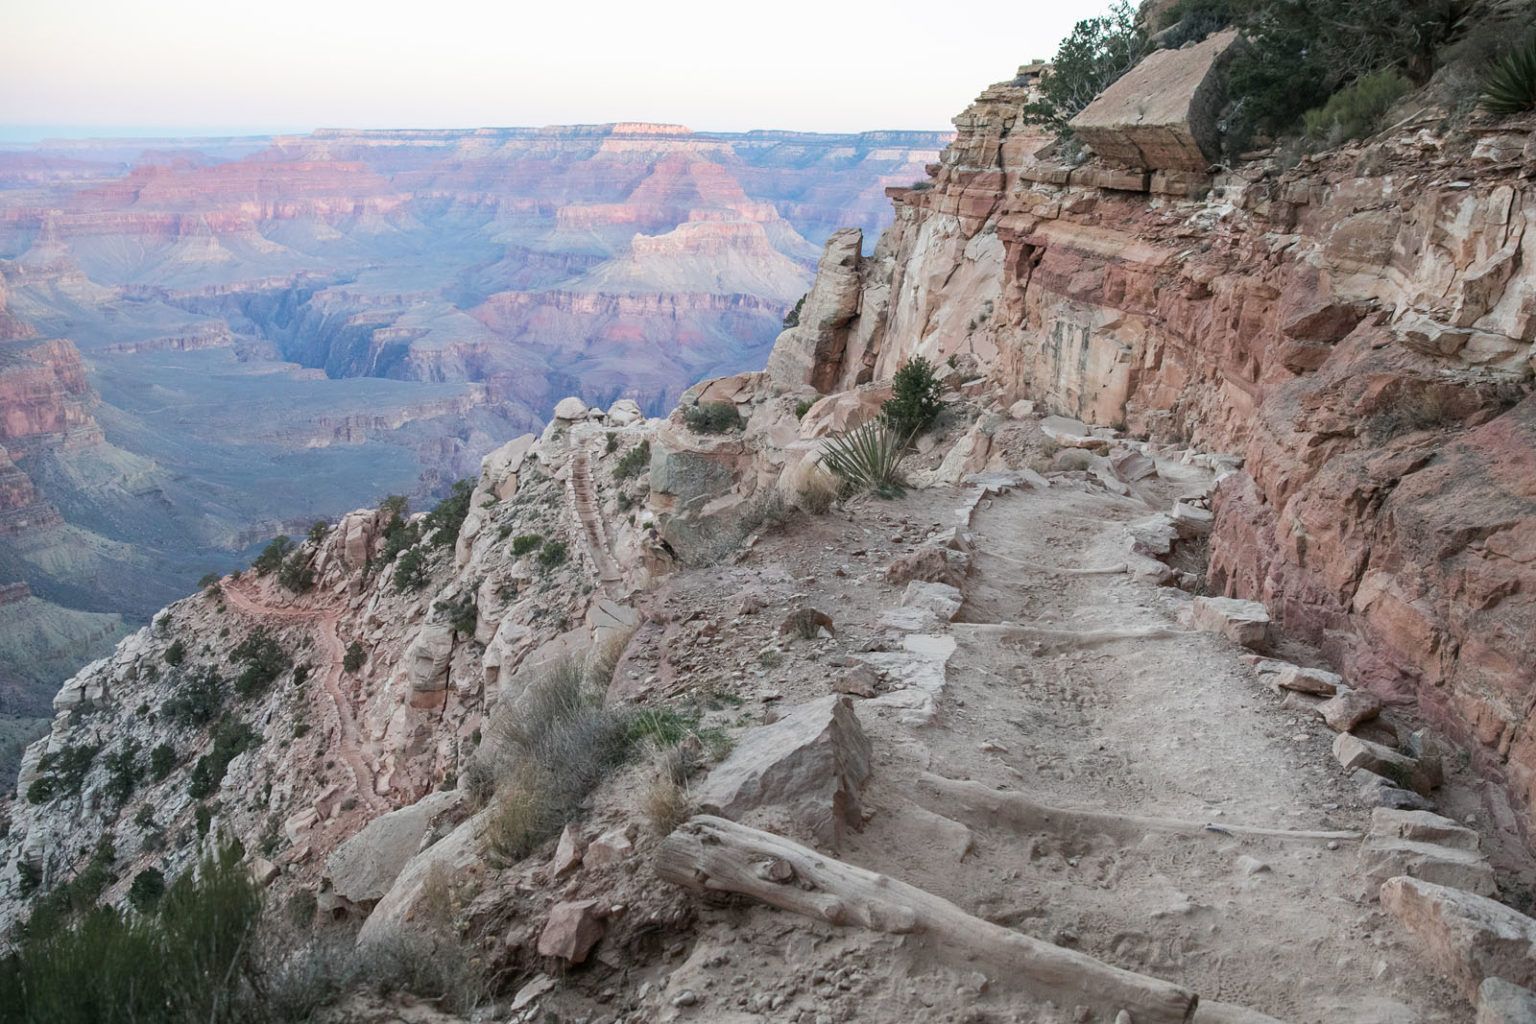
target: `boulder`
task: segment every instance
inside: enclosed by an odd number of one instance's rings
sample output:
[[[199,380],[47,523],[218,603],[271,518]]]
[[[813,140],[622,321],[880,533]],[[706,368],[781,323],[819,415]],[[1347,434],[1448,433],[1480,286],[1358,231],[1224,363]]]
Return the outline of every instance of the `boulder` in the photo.
[[[1434,811],[1434,805],[1432,801],[1410,790],[1399,787],[1389,780],[1366,769],[1357,769],[1352,773],[1351,780],[1356,786],[1361,800],[1371,806],[1389,809],[1415,811]]]
[[[778,629],[778,634],[808,638],[806,634],[819,635],[820,631],[824,631],[831,636],[836,636],[836,629],[832,617],[817,609],[807,606],[802,606],[791,611],[781,623]]]
[[[586,866],[598,868],[618,863],[631,857],[635,850],[630,830],[623,828],[615,828],[604,832],[590,843],[586,850],[583,861]]]
[[[834,678],[832,687],[835,692],[863,698],[872,698],[876,696],[879,677],[874,669],[864,663],[849,668]]]
[[[856,228],[844,228],[833,233],[826,242],[811,289],[801,301],[798,323],[781,334],[775,343],[767,363],[767,373],[776,383],[786,386],[809,385],[821,392],[832,391],[842,366],[849,328],[860,313],[863,232]]]
[[[610,406],[606,414],[609,422],[615,426],[624,427],[641,421],[644,417],[643,412],[637,402],[631,399],[619,399]]]
[[[1334,673],[1323,670],[1307,668],[1275,662],[1268,663],[1282,666],[1273,675],[1272,685],[1277,688],[1324,697],[1332,697],[1343,684],[1342,678]]]
[[[792,709],[780,721],[748,731],[723,763],[714,768],[694,793],[700,810],[735,820],[758,808],[774,808],[785,812],[794,822],[824,843],[837,844],[848,826],[858,828],[862,820],[859,792],[871,772],[871,748],[848,696],[830,695]]]
[[[1466,999],[1476,1001],[1483,981],[1492,976],[1526,988],[1536,985],[1536,921],[1491,898],[1409,877],[1394,877],[1381,886],[1380,905],[1408,931],[1425,951],[1432,966],[1456,985]]]
[[[1014,403],[1009,407],[1008,414],[1013,420],[1022,420],[1034,416],[1036,407],[1034,402],[1029,400],[1021,400]]]
[[[1334,730],[1340,732],[1352,732],[1360,725],[1377,717],[1383,706],[1381,699],[1368,691],[1354,690],[1339,694],[1317,706],[1316,713]]]
[[[582,863],[585,846],[580,833],[573,825],[566,825],[562,831],[553,857],[549,866],[550,877],[560,878],[574,870]]]
[[[494,495],[498,501],[505,501],[515,495],[521,470],[530,450],[537,439],[536,435],[530,433],[519,436],[494,450],[484,457],[481,464],[481,477],[480,486],[487,492]]]
[[[1040,421],[1039,427],[1041,432],[1061,446],[1067,448],[1099,449],[1108,447],[1109,440],[1094,435],[1088,426],[1079,420],[1061,416],[1049,416]]]
[[[957,588],[964,580],[970,569],[970,558],[968,553],[940,543],[925,543],[913,551],[897,557],[887,568],[885,575],[887,582],[900,586],[916,581],[946,584]]]
[[[1527,988],[1516,985],[1501,978],[1490,977],[1484,979],[1478,990],[1476,1024],[1536,1024],[1536,993]]]
[[[1372,889],[1391,878],[1406,876],[1487,896],[1495,895],[1497,888],[1493,868],[1479,852],[1406,839],[1374,836],[1366,839],[1362,844],[1358,855],[1360,866]]]
[[[570,396],[560,400],[554,407],[553,414],[555,419],[570,422],[586,418],[588,411],[588,406],[579,397]]]
[[[445,690],[448,685],[448,668],[453,648],[454,632],[450,626],[442,624],[429,624],[421,627],[402,656],[400,670],[410,690],[416,694],[429,694]]]
[[[1198,630],[1222,634],[1235,642],[1248,647],[1264,646],[1269,642],[1271,621],[1267,609],[1259,602],[1217,597],[1196,597],[1186,611],[1188,624]]]
[[[1128,484],[1137,482],[1157,475],[1156,465],[1153,459],[1141,453],[1128,449],[1124,449],[1115,452],[1109,456],[1110,469],[1118,479]]]
[[[339,540],[343,563],[350,569],[357,569],[366,564],[371,554],[371,546],[377,518],[377,513],[371,510],[361,510],[349,513],[341,518],[336,531]]]
[[[891,398],[892,388],[888,383],[864,385],[849,391],[834,393],[815,402],[799,420],[798,431],[802,439],[815,439],[845,433],[877,418],[885,402]]]
[[[1348,733],[1341,733],[1334,739],[1333,754],[1345,770],[1363,769],[1385,778],[1396,784],[1427,796],[1435,786],[1432,776],[1422,768],[1418,761],[1380,744],[1366,740]]]
[[[607,906],[601,900],[585,899],[558,903],[552,909],[540,934],[537,947],[540,955],[561,958],[572,964],[583,964],[594,945],[602,938],[606,931]]]
[[[1220,153],[1219,115],[1226,97],[1224,69],[1240,40],[1236,30],[1213,34],[1199,44],[1181,49],[1157,49],[1100,94],[1069,122],[1074,134],[1103,159],[1119,165],[1149,171],[1205,172]]]
[[[1213,513],[1208,509],[1184,502],[1176,502],[1170,513],[1170,519],[1182,538],[1202,537],[1210,534],[1214,521]]]
[[[1480,837],[1477,832],[1441,815],[1424,811],[1377,808],[1372,811],[1370,831],[1371,836],[1393,837],[1426,843],[1433,843],[1462,850],[1477,851],[1480,847]]]
[[[964,596],[960,590],[953,586],[943,583],[937,583],[914,580],[908,583],[901,602],[903,607],[912,608],[928,611],[941,621],[952,622],[964,603]]]
[[[422,848],[424,840],[437,820],[454,810],[463,799],[457,790],[430,794],[413,804],[384,814],[368,822],[363,828],[340,844],[327,859],[325,872],[333,890],[355,904],[371,904],[381,899],[394,883],[403,868]]]

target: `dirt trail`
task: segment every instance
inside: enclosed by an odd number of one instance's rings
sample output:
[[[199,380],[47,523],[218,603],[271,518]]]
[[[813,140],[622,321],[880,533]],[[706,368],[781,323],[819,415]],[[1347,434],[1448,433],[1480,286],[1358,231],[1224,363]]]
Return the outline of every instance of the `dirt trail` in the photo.
[[[247,593],[242,587],[226,583],[223,588],[225,599],[232,606],[247,615],[310,624],[316,639],[316,651],[320,661],[319,674],[336,716],[337,751],[352,773],[358,793],[374,812],[383,813],[393,807],[376,792],[375,771],[361,751],[360,735],[351,701],[341,683],[345,652],[337,630],[337,612],[324,609],[295,608],[270,605]]]
[[[1245,651],[1221,637],[1180,628],[1176,612],[1188,596],[1124,572],[1076,573],[1126,559],[1126,522],[1148,515],[1147,504],[1071,483],[1041,491],[1022,489],[985,501],[972,520],[977,550],[960,619],[948,629],[958,643],[934,727],[900,730],[885,716],[871,728],[901,752],[877,774],[869,797],[878,810],[869,829],[853,841],[853,859],[928,888],[986,918],[1083,951],[1119,966],[1183,984],[1210,1000],[1241,1004],[1292,1022],[1346,1020],[1361,1024],[1463,1021],[1467,1012],[1447,986],[1427,976],[1411,948],[1380,913],[1357,869],[1355,841],[1324,842],[1196,829],[1182,834],[1138,827],[1074,830],[1061,823],[1033,829],[1011,828],[981,802],[968,808],[942,780],[970,780],[1047,804],[1139,819],[1164,818],[1285,830],[1363,830],[1369,821],[1329,755],[1332,734],[1320,723],[1280,709],[1242,660]],[[1114,636],[1117,632],[1139,634],[1126,639],[1074,644],[1069,637]],[[1173,479],[1160,483],[1170,494],[1194,481]],[[913,842],[913,823],[923,825],[929,841]],[[998,629],[1005,622],[1039,629]]]
[[[591,560],[597,569],[604,591],[611,596],[619,596],[613,592],[623,579],[612,557],[596,498],[596,489],[591,476],[590,451],[579,443],[572,451],[568,489],[568,498],[574,513],[581,525],[584,544]]]

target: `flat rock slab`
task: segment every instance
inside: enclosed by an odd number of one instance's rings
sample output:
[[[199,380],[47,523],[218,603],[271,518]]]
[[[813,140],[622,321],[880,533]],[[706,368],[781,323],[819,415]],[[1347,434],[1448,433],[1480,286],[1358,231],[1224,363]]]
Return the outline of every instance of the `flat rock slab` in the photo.
[[[1513,984],[1503,979],[1490,977],[1484,980],[1478,991],[1476,1024],[1536,1024],[1536,993],[1527,988]]]
[[[1380,890],[1381,905],[1423,946],[1432,965],[1440,973],[1451,980],[1469,1001],[1477,1001],[1483,980],[1493,977],[1528,988],[1536,984],[1536,920],[1492,899],[1480,895],[1408,877],[1396,877],[1386,882]]]
[[[1081,421],[1061,416],[1050,416],[1043,419],[1039,425],[1041,432],[1061,446],[1094,449],[1108,447],[1109,443],[1107,439],[1095,436],[1091,432],[1089,427]]]
[[[920,726],[931,724],[937,716],[937,703],[947,685],[947,665],[957,646],[954,637],[922,633],[913,633],[903,638],[903,649],[898,652],[879,652],[859,655],[860,660],[879,671],[891,685],[892,689],[872,702],[875,706],[896,709],[898,720],[907,725]]]
[[[1481,844],[1479,834],[1449,818],[1427,811],[1377,808],[1372,811],[1370,835],[1391,838],[1399,838],[1418,842],[1431,843],[1468,851],[1478,851]]]
[[[777,722],[748,731],[724,762],[714,768],[693,795],[702,811],[734,820],[761,807],[783,807],[795,822],[826,844],[840,843],[845,827],[861,825],[862,815],[859,793],[871,770],[871,747],[854,711],[851,697],[835,694],[795,707]]]
[[[1377,743],[1346,733],[1340,733],[1334,740],[1333,752],[1340,765],[1347,770],[1363,769],[1380,776],[1401,787],[1410,789],[1426,797],[1435,786],[1430,773],[1422,768],[1417,760]]]
[[[1336,674],[1325,670],[1304,667],[1266,659],[1258,665],[1259,672],[1270,679],[1272,687],[1323,697],[1333,697],[1343,686],[1343,678]]]
[[[404,867],[422,848],[423,841],[435,820],[457,807],[462,798],[458,790],[430,794],[414,804],[384,814],[374,819],[336,848],[326,861],[326,874],[331,880],[333,890],[354,903],[370,903],[380,900],[389,890]]]
[[[1498,891],[1493,869],[1485,857],[1479,852],[1398,838],[1371,837],[1360,846],[1359,859],[1362,870],[1373,888],[1394,877],[1405,876],[1490,897]]]
[[[1231,598],[1209,597],[1196,597],[1186,611],[1188,624],[1196,629],[1220,634],[1246,647],[1260,647],[1269,643],[1271,622],[1268,611],[1262,603]]]
[[[1337,695],[1314,709],[1333,730],[1340,732],[1352,732],[1360,725],[1377,717],[1382,709],[1382,701],[1375,695],[1359,689]]]
[[[964,602],[964,595],[958,588],[942,583],[925,582],[914,580],[908,584],[902,598],[902,607],[926,610],[942,621],[947,622],[953,621]]]

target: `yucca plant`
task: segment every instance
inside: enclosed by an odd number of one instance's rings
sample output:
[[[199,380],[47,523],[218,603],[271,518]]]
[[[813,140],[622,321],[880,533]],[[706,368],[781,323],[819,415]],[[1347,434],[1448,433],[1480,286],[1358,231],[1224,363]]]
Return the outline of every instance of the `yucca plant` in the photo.
[[[1482,104],[1488,112],[1498,115],[1513,115],[1536,109],[1536,36],[1529,40],[1495,62],[1483,86]]]
[[[900,430],[884,419],[878,419],[830,439],[820,454],[820,462],[855,492],[872,492],[883,498],[896,498],[904,494],[900,466],[907,454],[911,434]]]

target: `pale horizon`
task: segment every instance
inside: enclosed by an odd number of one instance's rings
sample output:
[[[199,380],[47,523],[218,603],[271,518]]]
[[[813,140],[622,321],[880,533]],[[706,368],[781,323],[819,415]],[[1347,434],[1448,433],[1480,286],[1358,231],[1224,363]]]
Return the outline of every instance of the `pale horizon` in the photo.
[[[25,142],[47,138],[244,136],[304,132],[322,128],[368,129],[518,127],[631,121],[677,123],[696,131],[798,130],[803,131],[942,130],[988,84],[1009,78],[1020,64],[1049,57],[1075,21],[1106,10],[1107,0],[1073,0],[1051,6],[982,0],[954,19],[935,15],[933,5],[908,1],[830,5],[788,0],[768,15],[724,12],[717,5],[688,0],[653,8],[596,0],[574,16],[567,9],[445,0],[426,14],[418,4],[272,0],[255,17],[250,9],[171,0],[152,6],[95,0],[59,0],[10,11],[0,44],[0,141]]]

